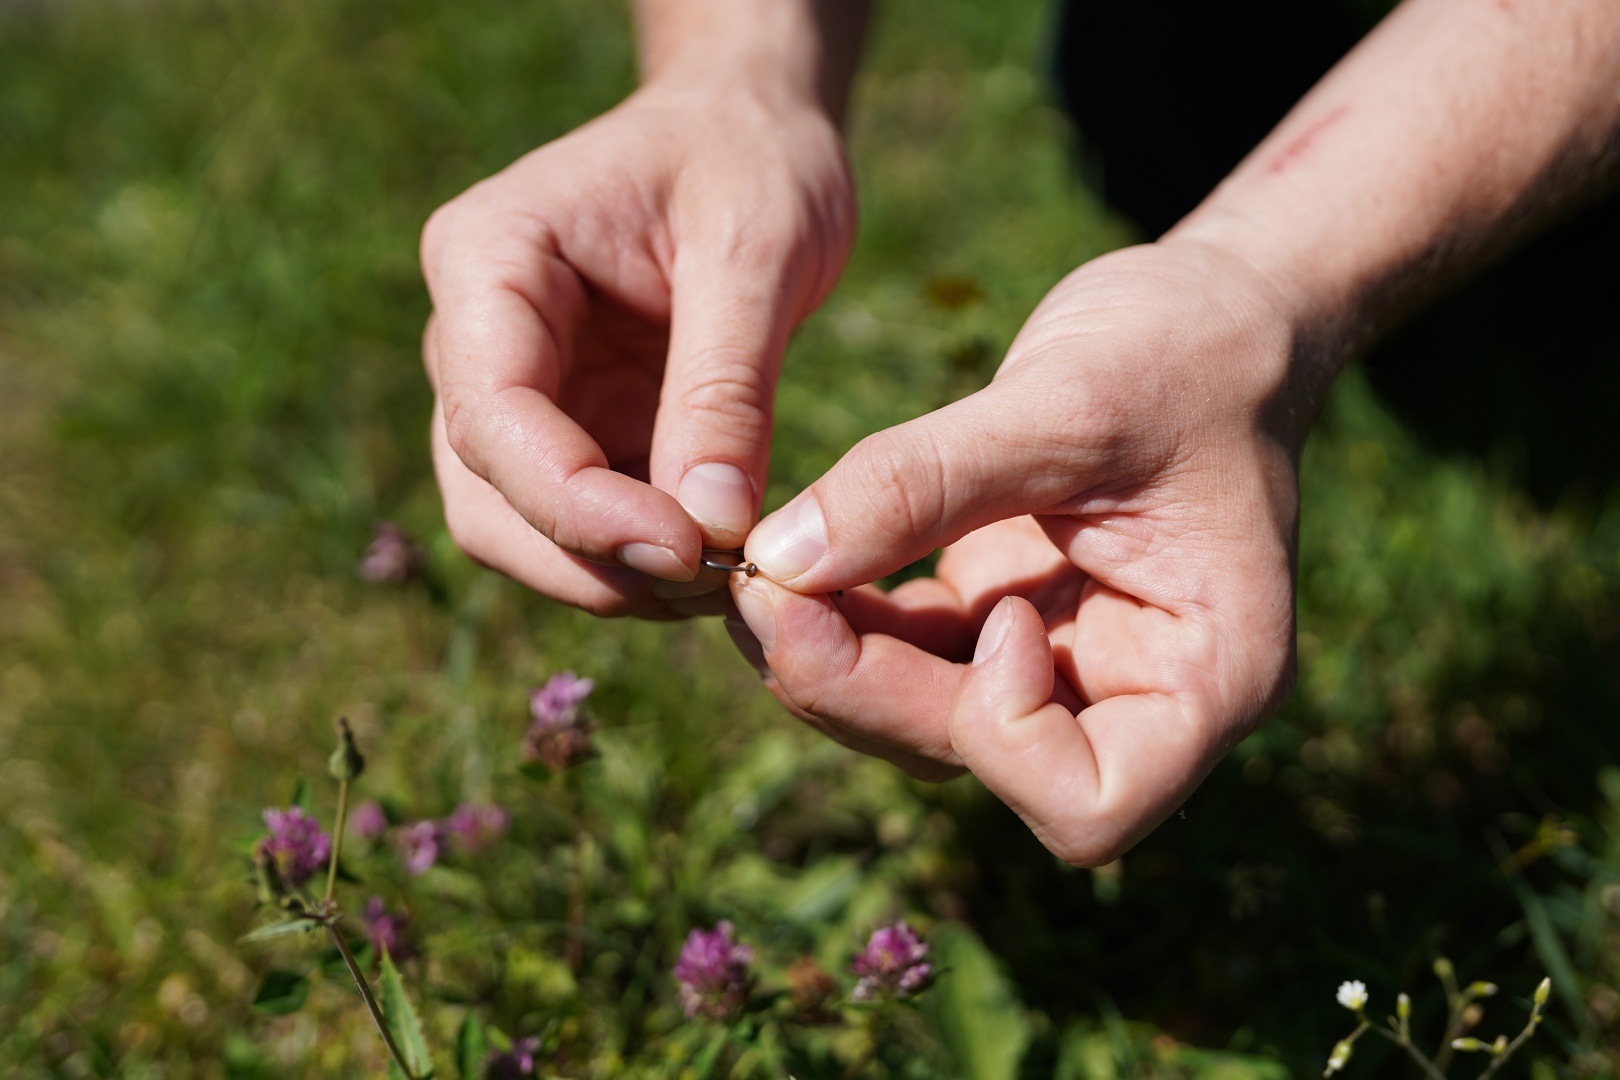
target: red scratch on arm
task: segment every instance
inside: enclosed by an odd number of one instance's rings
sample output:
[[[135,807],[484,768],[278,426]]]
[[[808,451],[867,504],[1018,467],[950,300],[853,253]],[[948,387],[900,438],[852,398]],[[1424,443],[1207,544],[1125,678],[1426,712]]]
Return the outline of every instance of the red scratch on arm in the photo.
[[[1265,171],[1273,174],[1281,172],[1306,154],[1323,131],[1339,121],[1349,112],[1349,105],[1341,105],[1311,125],[1291,141],[1266,164]]]

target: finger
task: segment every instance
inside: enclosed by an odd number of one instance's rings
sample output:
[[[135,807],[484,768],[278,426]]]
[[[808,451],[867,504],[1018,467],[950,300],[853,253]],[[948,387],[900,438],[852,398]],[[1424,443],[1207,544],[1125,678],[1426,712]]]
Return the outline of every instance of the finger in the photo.
[[[785,710],[830,739],[852,750],[893,763],[921,779],[943,780],[947,775],[936,762],[883,745],[831,724],[797,706],[785,692],[765,661],[763,650],[747,624],[739,618],[727,618],[724,625],[735,646],[760,676],[765,685]],[[950,775],[960,770],[951,769]]]
[[[655,618],[663,605],[650,594],[651,578],[628,568],[604,566],[582,560],[562,550],[522,518],[493,486],[467,469],[450,448],[445,435],[442,411],[436,404],[432,425],[432,447],[435,472],[443,499],[447,526],[455,542],[469,557],[552,599],[604,616],[636,615]]]
[[[667,363],[651,449],[651,474],[654,485],[671,492],[702,529],[706,545],[739,548],[756,520],[768,462],[775,390],[783,348],[798,310],[793,284],[778,249],[722,247],[712,241],[689,244],[678,252],[673,269],[671,331]]]
[[[1107,448],[1088,444],[1081,433],[1068,429],[1079,406],[1058,399],[1065,393],[1080,393],[1074,386],[1056,389],[1044,381],[1014,375],[944,409],[864,439],[809,489],[760,523],[748,539],[747,555],[768,577],[803,593],[825,592],[873,581],[991,522],[1053,506],[1069,496],[1098,466]],[[1068,418],[1061,429],[1052,418]]]
[[[570,553],[595,562],[628,566],[667,580],[688,580],[696,573],[701,541],[698,530],[671,495],[612,470],[600,446],[553,401],[587,300],[584,284],[560,256],[550,231],[537,227],[525,236],[514,236],[507,222],[473,220],[453,242],[437,244],[429,281],[435,308],[431,367],[443,402],[448,445],[470,470],[493,485],[529,524]]]
[[[948,775],[960,767],[948,738],[947,721],[956,686],[964,669],[881,633],[856,634],[830,598],[802,596],[759,578],[749,579],[739,576],[732,588],[738,611],[759,643],[766,664],[793,708],[892,751],[933,762],[935,775]]]
[[[1029,825],[1041,842],[1062,859],[1076,865],[1100,865],[1118,857],[1186,798],[1224,748],[1193,694],[1147,692],[1105,698],[1075,714],[1051,700],[1055,680],[1052,649],[1040,617],[1026,600],[1010,597],[1000,603],[983,628],[975,660],[962,680],[951,713],[949,738],[966,766]]]

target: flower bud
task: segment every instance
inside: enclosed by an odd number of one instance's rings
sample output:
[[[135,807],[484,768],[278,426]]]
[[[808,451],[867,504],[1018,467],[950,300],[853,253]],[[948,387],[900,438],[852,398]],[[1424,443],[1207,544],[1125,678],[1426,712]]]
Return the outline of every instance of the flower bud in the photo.
[[[1493,1055],[1499,1057],[1506,1053],[1508,1045],[1507,1035],[1499,1034],[1492,1044],[1491,1049]]]
[[[1344,1068],[1351,1056],[1353,1048],[1351,1040],[1346,1039],[1338,1042],[1333,1048],[1325,1070],[1322,1076],[1327,1077]]]
[[[1498,989],[1496,984],[1483,981],[1478,981],[1471,984],[1465,993],[1474,998],[1491,996],[1497,993]]]
[[[1544,1006],[1549,1000],[1551,985],[1550,977],[1544,977],[1535,990],[1533,998],[1536,1006]]]
[[[1490,1047],[1478,1038],[1468,1037],[1453,1039],[1451,1045],[1454,1050],[1469,1052],[1483,1051]]]
[[[1397,999],[1397,1016],[1404,1023],[1410,1019],[1411,1011],[1411,1000],[1407,994],[1401,992]]]
[[[365,769],[365,760],[356,747],[352,732],[346,718],[340,717],[337,721],[339,744],[329,758],[328,765],[329,771],[333,778],[342,781],[356,779]]]
[[[1433,964],[1433,970],[1436,976],[1443,980],[1449,980],[1454,978],[1454,969],[1452,964],[1448,958],[1442,956],[1436,959]]]

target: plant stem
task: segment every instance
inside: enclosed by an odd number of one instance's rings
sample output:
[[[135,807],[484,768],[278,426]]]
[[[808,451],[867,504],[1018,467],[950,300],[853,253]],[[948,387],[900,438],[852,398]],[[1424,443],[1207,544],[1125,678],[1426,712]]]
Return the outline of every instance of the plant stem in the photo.
[[[1433,1063],[1422,1054],[1409,1039],[1402,1039],[1398,1033],[1378,1027],[1371,1027],[1373,1031],[1406,1050],[1411,1057],[1431,1080],[1446,1080],[1445,1074]]]
[[[1535,1032],[1540,1018],[1540,1010],[1538,1006],[1533,1012],[1525,1028],[1516,1036],[1480,1075],[1479,1080],[1489,1080]]]
[[[408,1080],[415,1080],[415,1075],[403,1056],[390,1031],[382,1011],[369,985],[335,923],[327,921],[326,926],[333,941],[349,970],[365,1002],[391,1056]]]
[[[571,879],[568,912],[568,923],[567,960],[570,971],[577,974],[582,966],[586,887],[585,872],[587,836],[582,829],[575,842],[573,875]]]
[[[338,807],[332,842],[327,881],[324,897],[326,904],[330,905],[334,897],[336,877],[343,838],[346,830],[346,821],[350,783],[349,779],[341,779],[340,784]]]

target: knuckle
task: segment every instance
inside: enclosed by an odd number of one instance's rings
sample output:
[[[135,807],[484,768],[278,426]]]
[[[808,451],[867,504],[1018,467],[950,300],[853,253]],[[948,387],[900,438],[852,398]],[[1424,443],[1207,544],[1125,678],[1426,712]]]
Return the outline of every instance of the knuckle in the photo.
[[[934,534],[944,489],[944,465],[940,454],[931,449],[932,442],[898,438],[888,433],[879,433],[862,441],[853,453],[854,477],[859,497],[866,501],[870,511],[866,519],[893,540],[910,545],[934,546]]]
[[[446,441],[453,452],[471,470],[482,475],[481,471],[475,463],[477,438],[479,423],[478,409],[464,393],[446,391],[443,396],[443,406]]]
[[[770,205],[752,210],[738,210],[728,214],[715,233],[716,255],[725,265],[755,272],[775,270],[785,266],[792,254],[804,246],[812,229],[807,214]]]
[[[680,387],[676,396],[677,404],[685,411],[725,422],[727,431],[745,435],[754,435],[769,425],[772,409],[770,392],[762,375],[757,357],[743,346],[710,346],[698,357],[696,373]]]

